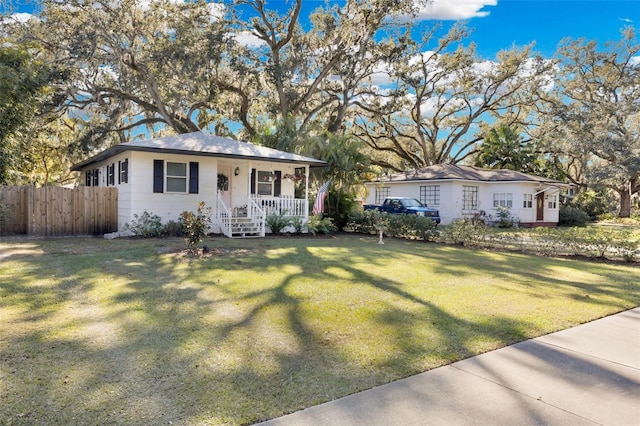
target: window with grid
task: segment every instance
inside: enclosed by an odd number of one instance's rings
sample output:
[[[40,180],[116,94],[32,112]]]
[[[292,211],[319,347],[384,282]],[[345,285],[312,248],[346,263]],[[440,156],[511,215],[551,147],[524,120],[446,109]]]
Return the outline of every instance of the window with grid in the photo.
[[[556,209],[557,207],[557,196],[555,195],[550,195],[552,196],[548,196],[548,208],[551,209]]]
[[[376,189],[375,196],[375,200],[374,204],[382,204],[386,198],[390,197],[390,187],[377,187]]]
[[[440,185],[429,185],[425,186],[420,186],[420,201],[424,204],[428,206],[438,206],[440,203]]]
[[[478,209],[478,186],[463,186],[463,190],[462,209],[465,210],[474,210]]]
[[[513,198],[512,193],[494,193],[493,196],[493,207],[502,207],[511,208],[513,204]]]
[[[523,208],[532,208],[533,204],[533,194],[524,194],[523,197]]]

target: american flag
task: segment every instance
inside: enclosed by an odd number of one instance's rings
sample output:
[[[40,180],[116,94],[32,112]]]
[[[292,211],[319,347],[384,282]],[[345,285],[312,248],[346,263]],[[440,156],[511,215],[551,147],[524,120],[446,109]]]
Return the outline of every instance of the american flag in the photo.
[[[331,179],[325,183],[321,186],[319,190],[315,201],[312,210],[312,215],[316,215],[324,211],[324,201],[328,194],[328,189]]]

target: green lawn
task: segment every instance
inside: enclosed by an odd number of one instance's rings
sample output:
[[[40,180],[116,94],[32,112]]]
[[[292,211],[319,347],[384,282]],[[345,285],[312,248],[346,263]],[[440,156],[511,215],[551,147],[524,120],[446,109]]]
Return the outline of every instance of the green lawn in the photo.
[[[330,237],[235,240],[213,237],[206,241],[213,253],[194,259],[174,251],[185,246],[181,239],[135,240],[108,240],[90,238],[0,239],[0,424],[246,424],[271,418],[523,340],[565,328],[640,305],[640,267],[474,250],[437,244],[388,239],[380,246],[376,238],[342,234]]]

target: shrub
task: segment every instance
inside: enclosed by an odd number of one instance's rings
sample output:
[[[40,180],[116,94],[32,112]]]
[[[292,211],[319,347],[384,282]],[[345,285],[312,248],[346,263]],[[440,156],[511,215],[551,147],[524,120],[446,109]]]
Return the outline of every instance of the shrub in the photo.
[[[324,217],[320,214],[309,217],[307,224],[308,231],[314,235],[321,233],[326,234],[337,231],[337,227],[333,224],[333,219],[329,217]]]
[[[165,224],[163,228],[162,235],[172,237],[184,236],[184,229],[183,224],[172,220],[170,220]]]
[[[477,245],[486,239],[487,233],[487,226],[481,221],[466,219],[458,219],[451,223],[443,233],[443,239],[447,242],[464,245]]]
[[[399,238],[420,239],[427,241],[433,241],[437,239],[438,233],[436,229],[437,224],[429,218],[422,216],[410,214],[389,214],[386,212],[380,212],[376,210],[365,210],[352,213],[344,229],[349,232],[355,232],[367,234],[377,234],[381,228],[387,236]]]
[[[270,214],[266,216],[265,223],[270,229],[273,234],[278,234],[282,232],[282,230],[291,225],[291,219],[284,214],[287,212],[282,212],[278,214]]]
[[[589,215],[584,211],[576,207],[568,206],[562,206],[559,211],[559,219],[558,226],[577,226],[581,227],[586,226],[590,219]]]
[[[500,228],[508,228],[517,227],[519,224],[518,219],[512,216],[508,207],[498,206],[497,209],[497,220],[495,223],[496,226]]]
[[[355,199],[355,195],[341,190],[335,190],[332,186],[329,190],[328,199],[326,203],[326,208],[324,213],[324,217],[331,217],[337,229],[343,229],[346,225],[352,212],[358,209],[358,204]]]
[[[194,250],[196,247],[209,232],[209,226],[211,223],[211,207],[206,207],[204,202],[199,202],[197,212],[184,211],[181,213],[180,220],[182,224],[187,243],[190,248]]]
[[[130,232],[135,236],[146,238],[151,238],[161,236],[163,232],[163,226],[161,222],[161,218],[157,215],[144,211],[142,215],[134,214],[131,221],[123,226],[123,230]]]
[[[290,221],[290,225],[294,228],[294,232],[297,236],[303,232],[305,225],[304,221],[303,221],[302,217],[298,216],[293,216]]]
[[[374,234],[378,232],[378,227],[381,221],[388,220],[389,215],[385,212],[380,212],[377,210],[358,210],[353,212],[349,215],[348,220],[344,228],[345,231],[350,232],[354,232],[366,234]]]
[[[605,191],[588,190],[578,193],[571,203],[571,206],[576,207],[587,213],[593,221],[602,215],[609,213],[611,208],[611,201]]]

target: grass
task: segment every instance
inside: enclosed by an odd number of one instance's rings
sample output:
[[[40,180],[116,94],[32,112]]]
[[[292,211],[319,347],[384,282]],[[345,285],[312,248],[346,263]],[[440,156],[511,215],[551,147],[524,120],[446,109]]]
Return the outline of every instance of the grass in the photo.
[[[185,247],[181,239],[135,240],[106,240],[90,238],[35,239],[2,239],[0,248],[0,424],[250,424],[327,401],[513,343],[561,329],[640,305],[640,267],[474,250],[457,247],[389,239],[379,246],[375,236],[340,235],[332,237],[235,240],[214,237],[206,241],[213,253],[200,258],[185,257],[174,250]]]

